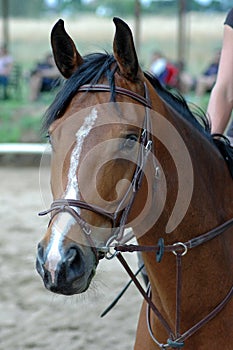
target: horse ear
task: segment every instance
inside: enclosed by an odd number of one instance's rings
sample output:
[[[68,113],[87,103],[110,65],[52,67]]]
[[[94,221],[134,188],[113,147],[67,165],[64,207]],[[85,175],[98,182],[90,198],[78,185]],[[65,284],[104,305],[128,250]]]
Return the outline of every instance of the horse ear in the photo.
[[[68,79],[77,69],[83,62],[83,58],[81,56],[78,52],[74,43],[70,36],[66,33],[64,26],[64,21],[60,19],[54,26],[51,33],[51,43],[53,51],[54,58],[57,66],[60,71],[64,77]]]
[[[137,56],[134,44],[132,33],[128,25],[122,20],[120,18],[114,17],[113,21],[116,27],[116,30],[113,44],[113,48],[114,56],[118,64],[121,74],[128,80],[134,81],[141,77],[142,80],[143,74],[139,65]]]

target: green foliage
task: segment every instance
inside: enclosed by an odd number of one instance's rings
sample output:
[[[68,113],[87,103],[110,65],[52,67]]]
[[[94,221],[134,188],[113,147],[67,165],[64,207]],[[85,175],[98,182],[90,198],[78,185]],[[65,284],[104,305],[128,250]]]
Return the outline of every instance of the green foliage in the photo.
[[[0,142],[40,142],[41,140],[40,130],[41,126],[41,119],[43,112],[40,114],[41,106],[35,104],[33,107],[25,97],[21,99],[16,99],[13,97],[5,101],[0,101],[1,106],[0,117]]]
[[[9,3],[9,12],[10,16],[15,17],[39,17],[42,12],[45,8],[45,6],[44,1],[38,0],[26,1],[12,0],[11,0],[7,3]]]
[[[5,122],[2,124],[1,122],[0,135],[0,141],[3,143],[15,142],[19,142],[20,136],[20,131],[17,127],[10,125],[10,123]]]
[[[125,0],[127,1],[121,0],[111,0],[113,1],[105,0],[97,0],[96,2],[96,6],[97,12],[98,14],[98,10],[100,7],[104,8],[104,7],[109,10],[108,12],[110,16],[125,16],[131,14],[131,16],[134,12],[135,0]]]
[[[12,0],[8,2],[9,6],[9,15],[13,17],[26,17],[38,18],[47,13],[51,13],[71,15],[83,12],[95,13],[104,16],[122,16],[133,15],[135,10],[135,0],[95,0],[88,2],[80,0],[57,0],[53,6],[49,6],[47,0],[38,0],[24,1]],[[179,1],[175,0],[163,1],[165,0],[151,0],[146,3],[142,2],[141,8],[143,13],[173,15],[177,13]],[[227,11],[232,5],[231,0],[227,1],[228,0],[222,1],[214,0],[209,4],[204,6],[194,0],[186,0],[186,11],[201,11],[205,10],[210,11]]]
[[[40,132],[41,120],[40,116],[36,117],[28,115],[22,116],[18,119],[12,112],[10,108],[7,108],[7,112],[5,109],[5,113],[1,115],[0,120],[0,143],[9,142],[19,142],[32,141],[37,142],[41,141]],[[30,136],[28,140],[29,134]]]

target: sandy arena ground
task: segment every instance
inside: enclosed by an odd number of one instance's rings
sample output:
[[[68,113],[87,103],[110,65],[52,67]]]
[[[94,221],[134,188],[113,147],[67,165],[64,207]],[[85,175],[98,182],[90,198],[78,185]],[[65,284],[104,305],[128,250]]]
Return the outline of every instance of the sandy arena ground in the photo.
[[[40,194],[38,168],[24,167],[6,167],[0,166],[0,175],[1,190],[0,199],[1,203],[0,210],[1,229],[0,234],[0,350],[24,350],[28,349],[45,350],[96,350],[100,349],[123,350],[133,349],[137,321],[142,298],[132,285],[118,305],[102,320],[99,316],[119,292],[128,280],[128,277],[116,260],[101,262],[97,275],[89,291],[85,295],[68,297],[52,294],[45,289],[40,278],[35,269],[36,246],[44,233],[48,218],[39,218],[36,213],[44,208]],[[131,254],[128,258],[132,266],[136,267],[136,260]]]

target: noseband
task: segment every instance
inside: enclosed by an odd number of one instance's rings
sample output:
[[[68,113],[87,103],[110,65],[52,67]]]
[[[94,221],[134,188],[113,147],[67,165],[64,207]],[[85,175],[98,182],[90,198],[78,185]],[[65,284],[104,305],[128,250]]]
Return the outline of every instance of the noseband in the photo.
[[[115,93],[129,97],[133,100],[138,102],[145,107],[145,115],[139,142],[140,146],[137,161],[137,163],[131,183],[113,214],[100,207],[81,200],[71,199],[59,199],[54,201],[51,205],[50,209],[39,213],[40,216],[45,215],[52,212],[52,218],[56,215],[62,212],[68,212],[73,216],[84,232],[88,242],[92,248],[98,261],[101,257],[112,257],[109,247],[114,240],[119,244],[128,241],[133,235],[128,235],[127,239],[123,239],[124,231],[128,216],[134,201],[136,194],[141,186],[145,165],[150,151],[152,147],[151,132],[151,119],[149,113],[151,106],[147,85],[144,83],[145,97],[142,96],[132,91],[116,86]],[[113,234],[107,241],[104,247],[98,248],[93,243],[91,226],[82,218],[76,209],[84,209],[100,215],[111,221]],[[87,84],[80,87],[78,92],[111,92],[110,86],[102,84],[91,85]],[[128,201],[126,205],[124,205],[126,201]]]

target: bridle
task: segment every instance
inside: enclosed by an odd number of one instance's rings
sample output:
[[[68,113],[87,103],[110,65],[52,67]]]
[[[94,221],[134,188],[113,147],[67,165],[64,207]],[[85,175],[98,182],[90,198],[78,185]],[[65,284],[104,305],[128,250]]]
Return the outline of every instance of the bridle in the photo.
[[[127,96],[145,106],[145,115],[139,142],[139,149],[136,167],[132,179],[131,183],[126,192],[120,201],[114,213],[111,213],[100,207],[81,200],[71,199],[59,199],[54,201],[51,205],[50,209],[39,213],[40,216],[45,215],[52,212],[52,220],[54,216],[62,212],[68,212],[74,217],[84,232],[88,242],[98,260],[103,257],[111,258],[110,248],[109,248],[113,241],[120,243],[123,239],[125,227],[129,213],[142,182],[145,165],[152,146],[151,131],[151,119],[149,113],[151,106],[147,87],[145,83],[145,97],[142,96],[132,91],[119,87],[115,87],[115,92],[119,94]],[[102,216],[111,221],[113,234],[106,243],[104,247],[98,248],[94,244],[91,233],[92,233],[91,227],[80,215],[76,209],[85,209]],[[110,92],[110,86],[101,84],[93,85],[88,84],[80,87],[78,91],[89,92]],[[128,235],[126,241],[133,237]]]
[[[165,252],[172,252],[176,257],[176,309],[175,332],[173,332],[169,325],[152,301],[150,285],[146,293],[123,257],[122,254],[116,255],[147,303],[147,323],[150,336],[160,349],[174,348],[182,348],[184,345],[184,341],[191,337],[195,333],[218,314],[227,304],[233,296],[233,286],[232,286],[223,300],[206,316],[185,332],[180,335],[181,307],[181,297],[182,275],[182,257],[188,253],[188,251],[205,243],[217,237],[233,226],[233,219],[231,219],[209,231],[186,242],[179,242],[169,245],[164,245],[164,240],[160,238],[157,245],[153,246],[129,245],[124,244],[115,247],[116,252],[155,252],[155,260],[159,263],[162,259]],[[151,309],[167,332],[169,336],[166,344],[162,344],[154,337],[151,326],[150,317]]]
[[[69,199],[59,199],[54,201],[49,209],[38,214],[41,215],[52,213],[52,218],[56,215],[62,212],[67,212],[73,216],[83,231],[96,257],[97,261],[104,257],[109,259],[116,256],[123,266],[144,298],[147,303],[147,322],[149,332],[153,340],[160,349],[172,348],[173,349],[184,347],[184,341],[194,334],[203,326],[217,315],[226,305],[233,295],[233,285],[222,302],[215,307],[208,315],[184,333],[180,335],[181,303],[182,267],[182,257],[191,249],[207,242],[220,235],[233,225],[233,218],[223,224],[205,233],[186,242],[177,242],[171,245],[164,245],[164,240],[160,238],[157,245],[153,246],[128,245],[124,244],[131,239],[133,235],[124,236],[124,231],[128,216],[134,202],[137,193],[141,185],[148,156],[152,148],[152,143],[151,120],[149,111],[152,108],[147,87],[144,83],[145,91],[145,97],[142,96],[132,91],[116,86],[114,91],[118,94],[124,95],[142,104],[145,108],[145,115],[139,142],[140,144],[138,155],[137,164],[132,179],[131,184],[113,214],[100,207],[81,200]],[[169,325],[152,301],[150,287],[148,292],[145,291],[121,254],[124,252],[136,252],[154,252],[158,263],[162,260],[164,253],[171,252],[176,256],[176,313],[175,332],[173,332]],[[101,215],[111,221],[114,234],[109,238],[104,247],[97,248],[93,242],[91,226],[82,218],[76,209],[85,209],[97,214]],[[151,328],[150,317],[151,309],[168,333],[168,338],[167,343],[163,344],[158,341],[154,336]],[[100,84],[92,85],[88,84],[80,87],[78,92],[111,92],[109,85]],[[114,247],[114,253],[110,250]]]

